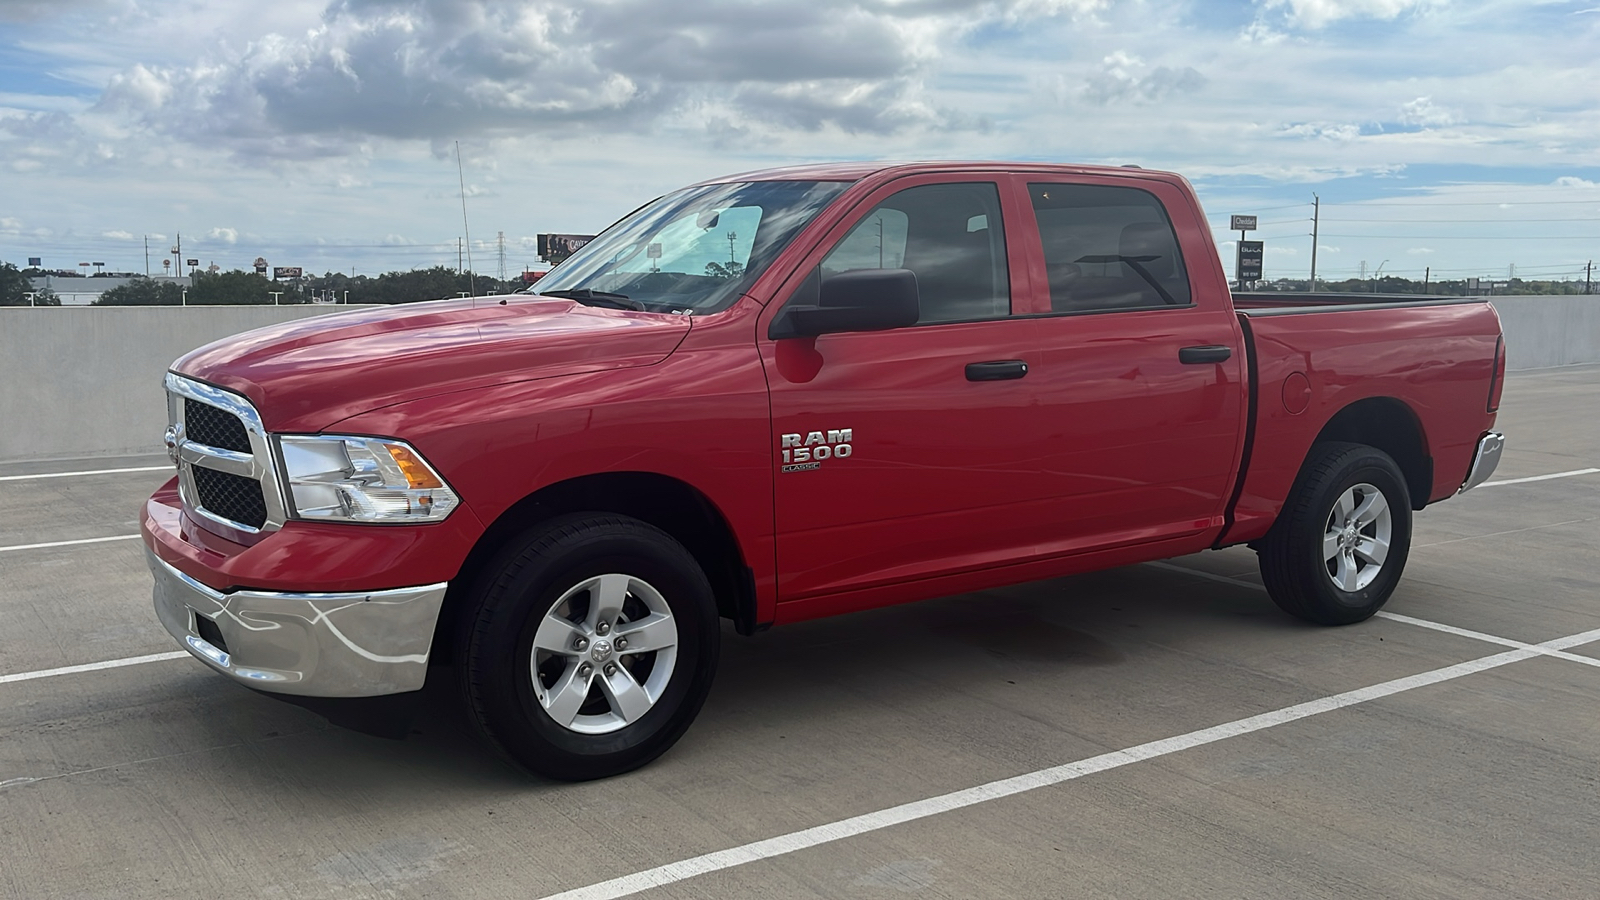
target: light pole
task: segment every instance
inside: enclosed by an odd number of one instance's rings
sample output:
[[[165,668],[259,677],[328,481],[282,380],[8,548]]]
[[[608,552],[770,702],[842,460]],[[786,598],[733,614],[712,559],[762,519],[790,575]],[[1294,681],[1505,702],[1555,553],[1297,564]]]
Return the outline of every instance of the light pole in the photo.
[[[1385,258],[1380,264],[1375,271],[1373,277],[1370,290],[1374,293],[1376,292],[1376,285],[1380,279],[1382,267],[1389,261]]]

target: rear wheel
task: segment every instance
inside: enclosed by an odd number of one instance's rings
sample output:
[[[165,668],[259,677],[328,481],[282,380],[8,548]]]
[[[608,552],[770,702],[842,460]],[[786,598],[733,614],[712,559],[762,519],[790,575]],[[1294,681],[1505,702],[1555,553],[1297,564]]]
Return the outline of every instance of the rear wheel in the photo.
[[[1407,559],[1411,535],[1411,505],[1406,483],[1393,459],[1380,450],[1365,445],[1329,442],[1315,445],[1278,519],[1258,550],[1262,576],[1272,600],[1287,613],[1318,624],[1339,625],[1355,623],[1371,617],[1383,606],[1397,585]]]
[[[671,747],[694,719],[710,689],[719,651],[720,627],[711,588],[695,559],[671,536],[643,522],[623,516],[588,514],[561,518],[525,535],[504,552],[480,591],[461,648],[463,688],[484,737],[512,761],[536,773],[565,780],[586,780],[621,773],[645,764]]]

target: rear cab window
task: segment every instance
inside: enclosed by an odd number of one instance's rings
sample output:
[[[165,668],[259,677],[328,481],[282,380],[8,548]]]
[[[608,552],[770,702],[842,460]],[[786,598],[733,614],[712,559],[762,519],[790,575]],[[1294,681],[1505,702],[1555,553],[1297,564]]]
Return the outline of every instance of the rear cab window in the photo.
[[[1153,193],[1137,188],[1090,184],[1029,182],[1027,192],[1038,228],[1052,313],[1085,313],[1189,307],[1192,303],[1188,276],[1174,229],[1163,205]]]

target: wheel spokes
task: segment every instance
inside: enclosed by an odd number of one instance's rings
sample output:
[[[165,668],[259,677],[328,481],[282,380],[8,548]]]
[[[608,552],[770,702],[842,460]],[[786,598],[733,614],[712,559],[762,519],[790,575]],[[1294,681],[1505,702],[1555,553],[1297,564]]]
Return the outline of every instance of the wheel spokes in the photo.
[[[1359,527],[1367,527],[1380,518],[1388,509],[1388,504],[1383,494],[1378,491],[1371,491],[1363,500],[1350,514]]]
[[[576,641],[584,636],[584,631],[576,624],[560,617],[550,612],[542,620],[534,638],[534,647],[554,653],[569,656],[576,652]]]
[[[1387,557],[1389,546],[1388,541],[1381,537],[1364,536],[1354,546],[1354,553],[1374,565],[1381,565]]]
[[[1328,561],[1333,560],[1335,556],[1339,554],[1341,549],[1341,531],[1336,527],[1331,531],[1325,534],[1322,542],[1323,560]]]
[[[619,624],[615,632],[619,646],[619,651],[627,654],[644,653],[666,649],[676,645],[677,633],[675,622],[669,614],[652,613],[647,617],[636,621]],[[621,641],[626,641],[625,647],[621,646]]]
[[[631,578],[623,574],[607,574],[599,577],[598,582],[591,590],[591,601],[586,619],[586,623],[590,629],[598,629],[599,623],[604,623],[606,627],[602,634],[616,624],[621,615],[623,605],[627,597]]]
[[[1335,505],[1336,528],[1349,522],[1352,513],[1356,506],[1355,490],[1351,488],[1342,493]]]
[[[556,723],[564,727],[570,727],[587,698],[592,675],[580,674],[580,665],[575,662],[569,664],[554,686],[547,693],[544,704],[547,712]]]
[[[1355,592],[1358,588],[1358,582],[1359,570],[1358,565],[1352,553],[1348,551],[1342,551],[1338,554],[1334,579],[1341,589],[1347,592]]]
[[[610,673],[597,678],[599,685],[613,712],[627,723],[632,723],[649,711],[653,704],[651,699],[624,666],[611,667]]]

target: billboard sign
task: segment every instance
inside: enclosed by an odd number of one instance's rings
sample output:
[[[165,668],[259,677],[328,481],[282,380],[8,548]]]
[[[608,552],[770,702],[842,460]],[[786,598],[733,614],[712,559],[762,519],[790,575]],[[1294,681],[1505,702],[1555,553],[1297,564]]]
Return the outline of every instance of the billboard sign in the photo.
[[[191,259],[193,258],[185,260],[186,265],[192,267],[196,267],[200,265],[200,261],[197,259]]]
[[[267,259],[259,257],[254,260],[253,266],[256,274],[261,275],[267,274],[268,264]]]
[[[538,234],[536,238],[538,255],[553,265],[564,261],[589,242],[594,239],[595,235],[555,234]]]
[[[1230,221],[1230,230],[1243,231],[1251,231],[1257,229],[1257,216],[1253,215],[1232,215]]]
[[[1260,241],[1238,241],[1237,280],[1241,283],[1258,281],[1262,280],[1263,268],[1264,242]]]
[[[297,279],[302,277],[302,267],[273,267],[273,276],[274,280],[289,279]]]
[[[31,267],[38,267],[42,266],[42,257],[28,257],[28,265]]]

